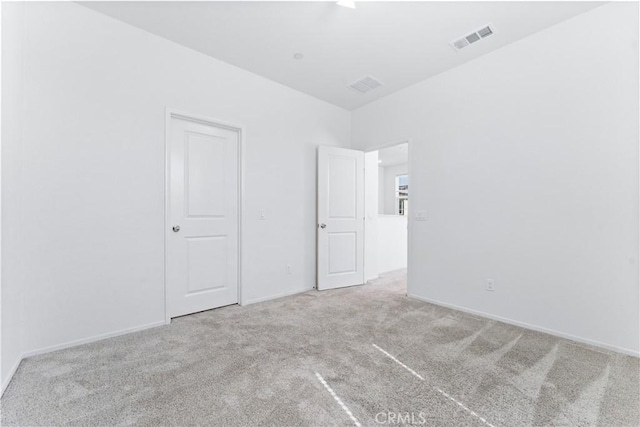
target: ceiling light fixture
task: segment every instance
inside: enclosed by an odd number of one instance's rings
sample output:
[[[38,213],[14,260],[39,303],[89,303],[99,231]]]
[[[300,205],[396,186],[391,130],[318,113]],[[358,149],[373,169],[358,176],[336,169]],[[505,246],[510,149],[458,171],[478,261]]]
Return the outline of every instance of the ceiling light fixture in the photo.
[[[299,60],[303,59],[304,57],[305,56],[301,53],[296,53],[293,55],[294,59]]]
[[[355,4],[355,0],[339,0],[338,2],[337,0],[337,5],[352,9],[354,9],[356,8]]]

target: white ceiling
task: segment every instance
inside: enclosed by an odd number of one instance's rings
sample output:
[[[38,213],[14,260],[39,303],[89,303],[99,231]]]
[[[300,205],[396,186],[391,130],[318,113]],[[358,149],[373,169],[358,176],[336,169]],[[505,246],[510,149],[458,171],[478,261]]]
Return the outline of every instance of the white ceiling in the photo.
[[[442,72],[597,6],[602,3],[582,2],[357,2],[355,10],[337,6],[335,2],[192,2],[152,1],[132,2],[115,1],[111,2],[83,2],[85,6],[183,45],[350,110]],[[495,34],[457,52],[448,44],[453,40],[464,36],[488,23],[494,24]],[[383,82],[383,86],[362,96],[346,86],[365,75],[371,75]],[[302,53],[305,57],[301,61],[293,58],[294,53]]]
[[[378,151],[378,155],[379,165],[384,167],[389,166],[393,166],[408,163],[408,142],[400,144],[385,148]]]

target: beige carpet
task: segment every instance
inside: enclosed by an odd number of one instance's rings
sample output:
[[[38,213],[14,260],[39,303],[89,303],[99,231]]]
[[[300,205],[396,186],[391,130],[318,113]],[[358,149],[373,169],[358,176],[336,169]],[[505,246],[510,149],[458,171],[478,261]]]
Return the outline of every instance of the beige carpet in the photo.
[[[2,398],[2,426],[70,425],[97,426],[126,425],[165,426],[213,425],[224,426],[424,425],[429,426],[596,426],[619,427],[640,425],[640,363],[638,359],[405,298],[404,272],[394,272],[366,286],[321,292],[311,292],[247,307],[231,306],[177,319],[171,325],[25,359]]]

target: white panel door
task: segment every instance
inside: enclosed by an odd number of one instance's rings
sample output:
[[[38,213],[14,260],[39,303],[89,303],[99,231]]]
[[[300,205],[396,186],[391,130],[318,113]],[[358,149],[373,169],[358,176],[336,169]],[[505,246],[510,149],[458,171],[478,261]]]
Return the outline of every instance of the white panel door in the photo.
[[[206,310],[238,302],[238,162],[239,135],[237,131],[172,116],[170,120],[169,163],[169,214],[167,244],[167,314],[169,318]]]
[[[360,151],[331,147],[320,146],[318,152],[318,288],[322,290],[364,284],[364,153]]]

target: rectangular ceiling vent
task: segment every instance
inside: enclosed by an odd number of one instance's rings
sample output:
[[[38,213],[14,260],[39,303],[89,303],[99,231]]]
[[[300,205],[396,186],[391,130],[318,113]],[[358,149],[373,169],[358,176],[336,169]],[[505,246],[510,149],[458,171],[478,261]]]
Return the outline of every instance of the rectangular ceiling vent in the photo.
[[[493,26],[489,24],[478,30],[459,39],[457,39],[451,42],[451,46],[457,51],[458,51],[472,44],[493,34],[494,34]]]
[[[349,85],[350,88],[356,91],[361,94],[365,94],[370,91],[378,87],[382,86],[382,83],[373,77],[371,76],[366,76]]]

